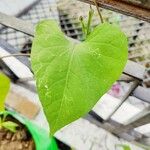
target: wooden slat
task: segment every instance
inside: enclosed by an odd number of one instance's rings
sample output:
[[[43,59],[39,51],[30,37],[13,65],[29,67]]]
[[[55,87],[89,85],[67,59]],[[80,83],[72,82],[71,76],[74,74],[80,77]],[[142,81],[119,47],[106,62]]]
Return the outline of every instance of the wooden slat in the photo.
[[[18,17],[19,17],[25,14],[30,10],[37,4],[41,1],[39,0],[32,0],[24,2],[23,1],[21,6],[20,7],[20,3],[17,3],[16,6],[18,4],[19,8],[19,9],[16,7],[15,8],[13,3],[11,3],[10,2],[11,1],[6,1],[6,3],[2,1],[1,5],[2,4],[6,4],[1,6],[6,7],[6,6],[10,9],[12,7],[13,7],[11,11],[9,12],[5,11],[4,13],[8,12],[6,13],[10,14],[10,12],[13,16]],[[9,2],[11,4],[9,6]],[[3,9],[1,9],[2,11],[3,13]],[[8,10],[7,8],[6,10]]]
[[[149,9],[144,8],[139,6],[133,5],[120,0],[97,0],[97,3],[100,7],[112,10],[113,11],[114,11],[130,16],[140,19],[145,21],[150,22],[150,15],[149,15],[150,13]],[[79,0],[90,4],[94,4],[93,1],[94,0]]]
[[[29,68],[25,65],[19,61],[19,60],[14,57],[6,57],[8,58],[3,58],[1,61],[11,70],[16,77],[16,78],[20,80],[29,79],[33,79],[33,75]],[[10,53],[2,47],[0,45],[0,57],[6,56],[11,54]]]
[[[11,54],[15,54],[20,52],[20,50],[19,49],[14,47],[6,41],[4,39],[0,38],[0,47],[2,48]],[[30,63],[28,57],[22,56],[18,56],[20,57],[15,57],[19,60],[29,68],[30,68]]]
[[[150,137],[144,137],[138,140],[136,141],[139,142],[150,147]],[[150,149],[146,149],[146,148],[145,146],[145,150],[150,150]],[[143,148],[144,148],[144,147],[143,146]]]
[[[119,134],[116,132],[119,128],[120,130],[119,125],[120,124],[116,124],[116,126],[107,122],[106,123],[100,122],[98,121],[100,120],[95,119],[92,115],[88,114],[84,117],[86,119],[97,126],[106,130],[109,132],[110,132],[115,135],[117,135],[117,136],[122,138],[137,145],[139,144],[141,146],[142,141],[140,139],[144,136],[138,132],[134,130],[133,129],[131,134],[129,133],[119,133]],[[142,142],[145,144],[144,147],[148,147],[146,146],[150,144],[147,142],[148,143],[144,142],[146,143]],[[138,140],[137,142],[135,141],[137,138]]]
[[[138,86],[133,92],[133,96],[135,96],[135,97],[144,101],[150,103],[150,89],[149,88],[145,88],[141,86]]]
[[[104,123],[100,122],[98,122],[100,121],[94,118],[96,117],[91,116],[93,115],[87,114],[84,118],[90,122],[101,128],[102,128],[108,131],[108,132],[112,132],[111,133],[121,137],[126,140],[128,141],[132,141],[130,140],[134,141],[137,137],[134,137],[128,133],[124,134],[120,134],[120,135],[115,132],[116,130],[115,131],[116,128],[117,127],[107,122]],[[134,130],[135,134],[139,134],[135,131]]]
[[[148,0],[121,0],[123,1],[133,5],[136,5],[141,7],[150,9],[150,1]]]
[[[24,116],[25,116],[30,119],[34,119],[36,117],[40,110],[40,107],[36,104],[31,101],[33,100],[30,100],[26,97],[21,95],[21,94],[16,91],[15,92],[12,88],[9,93],[5,102],[5,106],[8,108],[10,108],[14,110],[19,113],[20,113]]]
[[[125,133],[123,132],[128,132],[130,130],[135,128],[146,124],[150,122],[150,107],[147,108],[134,117],[129,120],[131,121],[127,122],[126,121],[126,125],[122,125],[114,130],[113,132],[116,134]]]
[[[120,80],[119,78],[118,82],[123,82],[121,81],[129,83],[134,81],[134,77],[130,76],[126,74],[122,74],[120,77]]]
[[[137,115],[132,117],[131,119],[126,121],[125,123],[124,121],[124,125],[127,126],[133,123],[138,121],[139,120],[143,118],[147,115],[150,115],[150,105],[144,109],[137,114]],[[149,117],[149,119],[150,119],[150,118]],[[146,123],[145,122],[145,124],[146,124]]]
[[[34,31],[34,27],[33,24],[30,23],[30,22],[22,20],[12,16],[10,16],[0,12],[0,24],[1,24],[8,27],[12,28],[16,30],[32,36],[33,36]]]
[[[145,67],[136,63],[132,61],[128,60],[128,61],[124,69],[124,73],[126,73],[131,76],[141,80],[143,80],[145,71]]]

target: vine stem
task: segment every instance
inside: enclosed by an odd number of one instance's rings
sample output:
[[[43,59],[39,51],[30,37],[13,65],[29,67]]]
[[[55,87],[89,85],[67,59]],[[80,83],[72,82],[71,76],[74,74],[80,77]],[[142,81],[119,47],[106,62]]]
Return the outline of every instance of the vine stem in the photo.
[[[19,54],[12,54],[0,57],[0,59],[3,59],[8,57],[19,56],[25,56],[30,57],[30,54],[25,54],[19,53],[21,54],[17,53]]]
[[[100,11],[96,0],[93,0],[94,3],[97,9],[101,22],[102,23],[104,23],[103,18]]]
[[[92,18],[94,14],[94,10],[92,8],[90,4],[90,8],[88,17],[87,30],[86,36],[88,36],[89,35],[91,31],[90,32],[91,28],[91,24]]]
[[[80,15],[79,19],[81,23],[82,27],[82,32],[83,30],[84,35],[86,35],[86,29],[83,17],[81,16]]]

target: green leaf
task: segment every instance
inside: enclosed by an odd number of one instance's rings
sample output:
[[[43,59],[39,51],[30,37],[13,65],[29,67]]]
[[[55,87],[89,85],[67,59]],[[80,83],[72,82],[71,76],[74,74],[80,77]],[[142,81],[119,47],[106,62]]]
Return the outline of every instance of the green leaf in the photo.
[[[35,75],[38,93],[44,109],[46,115],[51,128],[51,134],[53,134],[59,129],[84,115],[91,110],[96,103],[110,88],[113,83],[119,78],[126,63],[127,59],[127,39],[125,35],[121,32],[119,28],[111,25],[107,23],[97,26],[84,42],[80,43],[76,43],[67,39],[64,35],[60,30],[56,22],[51,20],[46,20],[41,22],[37,25],[36,30],[35,37],[33,42],[31,58],[32,66]]]
[[[12,132],[16,132],[16,129],[18,126],[19,125],[14,122],[10,121],[6,121],[2,123],[2,126],[7,129],[11,131]]]
[[[0,75],[0,111],[4,111],[4,101],[7,94],[9,90],[10,86],[10,81],[5,75],[1,74]]]
[[[124,149],[122,150],[131,150],[131,148],[127,145],[123,144],[119,144],[116,146],[121,147]]]

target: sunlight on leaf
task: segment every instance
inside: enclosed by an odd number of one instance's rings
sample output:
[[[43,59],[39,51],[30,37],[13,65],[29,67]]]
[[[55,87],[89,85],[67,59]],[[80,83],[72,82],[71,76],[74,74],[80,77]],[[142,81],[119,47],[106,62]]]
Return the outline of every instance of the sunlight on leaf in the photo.
[[[57,130],[74,121],[89,112],[101,97],[109,90],[112,85],[120,76],[123,70],[127,60],[127,49],[128,45],[126,36],[121,32],[119,28],[110,24],[106,23],[97,26],[84,42],[80,43],[76,43],[67,39],[60,29],[56,22],[51,20],[46,20],[39,23],[36,28],[35,37],[33,42],[31,56],[32,68],[34,72],[37,86],[38,93],[51,129],[51,134],[54,134]]]
[[[4,101],[9,90],[10,86],[10,81],[5,75],[1,74],[0,75],[0,112],[3,111],[4,111]]]

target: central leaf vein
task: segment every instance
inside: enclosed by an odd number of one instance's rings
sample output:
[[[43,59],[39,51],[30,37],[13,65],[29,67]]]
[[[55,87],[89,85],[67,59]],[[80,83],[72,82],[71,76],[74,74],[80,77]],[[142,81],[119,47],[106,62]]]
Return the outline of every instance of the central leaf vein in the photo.
[[[55,128],[55,124],[56,125],[59,118],[60,113],[65,99],[64,100],[65,94],[65,92],[67,87],[69,76],[71,65],[73,58],[75,50],[76,43],[75,45],[74,43],[72,50],[72,51],[68,65],[68,69],[67,70],[65,83],[64,88],[62,95],[62,98],[60,104],[60,109],[59,109],[57,114],[58,114],[55,121],[54,126]]]

